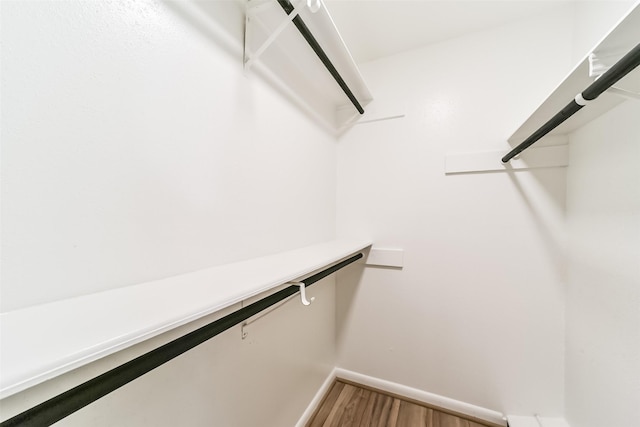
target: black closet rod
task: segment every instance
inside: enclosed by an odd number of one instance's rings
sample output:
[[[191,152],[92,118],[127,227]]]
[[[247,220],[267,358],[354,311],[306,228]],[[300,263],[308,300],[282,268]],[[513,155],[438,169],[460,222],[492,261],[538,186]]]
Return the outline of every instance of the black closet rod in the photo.
[[[1,427],[19,426],[24,427],[32,427],[49,426],[167,362],[251,317],[294,294],[300,290],[299,285],[292,285],[174,340],[79,385],[13,417],[1,423]],[[359,253],[301,281],[307,286],[311,285],[331,274],[363,257],[363,253]]]
[[[634,69],[640,64],[640,44],[634,48],[577,96],[559,112],[543,125],[524,141],[512,150],[502,158],[502,162],[506,163],[539,140],[566,120],[582,108],[587,102],[595,99],[601,94]]]
[[[364,110],[363,108],[345,82],[328,57],[300,16],[298,15],[293,18],[293,22],[299,31],[333,77],[360,114],[364,114]],[[288,16],[294,11],[294,7],[289,0],[278,0],[278,2]]]

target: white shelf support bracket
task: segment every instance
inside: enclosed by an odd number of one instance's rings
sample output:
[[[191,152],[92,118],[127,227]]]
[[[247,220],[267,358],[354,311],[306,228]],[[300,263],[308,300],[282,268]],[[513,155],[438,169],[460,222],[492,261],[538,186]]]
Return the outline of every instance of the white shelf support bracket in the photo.
[[[282,306],[295,297],[295,295],[292,295],[281,301],[257,315],[247,320],[241,324],[241,337],[243,341],[248,337],[249,333],[250,326],[254,323],[269,315],[271,313],[275,311]]]
[[[306,2],[307,6],[313,14],[319,11],[322,5],[321,1],[319,0],[307,0]]]
[[[266,316],[280,307],[290,300],[295,297],[295,294],[282,301],[272,307],[266,311],[255,317],[246,321],[241,324],[241,337],[244,341],[248,336],[249,332],[248,330],[250,325],[257,321]],[[300,290],[300,295],[302,304],[306,306],[310,305],[315,299],[315,297],[311,297],[310,299],[307,299],[306,294],[306,284],[302,282],[288,282],[287,285],[299,286]]]
[[[244,62],[244,68],[245,72],[249,71],[252,65],[266,50],[277,38],[299,13],[300,7],[304,7],[306,5],[304,1],[302,1],[295,5],[292,13],[287,16],[260,46],[255,52],[251,52],[247,47],[247,43],[251,36],[252,21],[255,17],[255,7],[263,7],[263,5],[251,7],[251,0],[247,4],[245,28]]]
[[[248,335],[248,333],[245,329],[248,325],[248,323],[244,322],[241,326],[241,336],[242,340],[246,339]]]

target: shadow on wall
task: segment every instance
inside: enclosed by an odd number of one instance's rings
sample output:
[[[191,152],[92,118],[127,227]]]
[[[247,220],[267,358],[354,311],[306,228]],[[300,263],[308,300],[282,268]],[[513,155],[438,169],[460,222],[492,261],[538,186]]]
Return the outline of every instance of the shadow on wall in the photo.
[[[344,328],[351,323],[350,319],[354,312],[351,308],[355,301],[357,301],[357,295],[360,290],[362,279],[366,266],[363,260],[337,273],[336,280],[336,348],[340,349],[347,334]]]
[[[165,3],[169,9],[212,42],[220,47],[226,52],[235,58],[242,55],[244,39],[245,13],[243,5],[238,1],[228,0],[226,1],[204,1],[188,2],[170,1]]]
[[[544,194],[550,200],[550,205],[556,208],[555,212],[561,212],[562,218],[550,218],[549,210],[541,208],[530,196],[524,185],[520,180],[517,172],[511,170],[506,172],[528,210],[533,223],[549,255],[550,264],[554,266],[557,275],[562,284],[566,282],[566,246],[563,227],[566,208],[565,198],[566,190],[566,179],[562,179],[563,187],[558,189],[558,180],[551,177],[549,173],[539,170],[528,170],[524,172],[534,178],[535,182],[545,189]]]

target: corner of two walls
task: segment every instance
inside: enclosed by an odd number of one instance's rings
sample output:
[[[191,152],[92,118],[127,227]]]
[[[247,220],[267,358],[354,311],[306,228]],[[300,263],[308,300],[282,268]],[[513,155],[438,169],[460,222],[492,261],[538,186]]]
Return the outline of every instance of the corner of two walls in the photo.
[[[378,103],[405,106],[405,118],[358,125],[341,138],[338,149],[338,236],[370,236],[378,246],[404,248],[404,269],[364,268],[338,284],[338,367],[505,413],[563,415],[564,383],[565,210],[566,168],[553,168],[511,172],[444,175],[444,155],[451,152],[476,152],[508,149],[507,139],[571,69],[571,21],[574,9],[568,7],[561,12],[450,40],[362,65],[362,71]]]
[[[628,100],[617,107],[572,133],[569,138],[570,154],[567,183],[568,274],[566,303],[565,412],[567,421],[573,426],[588,427],[637,425],[640,421],[640,411],[637,403],[640,399],[640,270],[637,265],[640,258],[640,179],[637,164],[640,159],[640,129],[637,119],[640,115],[640,103],[636,100]],[[613,2],[581,2],[577,4],[575,21],[574,58],[579,61],[627,12],[640,3],[636,0]]]
[[[639,304],[637,260],[639,253],[637,162],[638,104],[631,100],[570,136],[570,167],[563,169],[443,176],[443,157],[449,152],[507,149],[505,141],[567,73],[637,1],[577,2],[561,14],[457,39],[363,65],[363,72],[379,103],[405,106],[406,118],[357,126],[340,142],[338,160],[338,235],[368,235],[380,246],[405,248],[405,267],[401,270],[368,268],[353,272],[338,288],[338,366],[509,414],[559,416],[576,426],[636,425],[638,417]]]
[[[223,33],[242,29],[243,12],[238,2],[187,3],[144,1],[114,2],[2,2],[2,310],[6,311],[142,282],[334,239],[335,233],[336,142],[265,83],[243,73],[241,53],[232,46],[243,34],[233,34],[220,46],[220,20]],[[292,301],[253,324],[245,341],[236,327],[63,420],[60,425],[174,425],[293,426],[334,366],[334,280],[330,277],[309,292],[318,298],[308,309]],[[3,419],[155,347],[222,314],[218,313],[1,401]]]

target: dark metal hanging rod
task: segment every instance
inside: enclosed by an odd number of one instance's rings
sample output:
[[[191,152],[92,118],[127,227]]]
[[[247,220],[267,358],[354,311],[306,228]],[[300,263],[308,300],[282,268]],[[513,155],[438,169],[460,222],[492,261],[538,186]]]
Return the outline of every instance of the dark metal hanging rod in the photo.
[[[586,103],[595,99],[601,94],[612,86],[618,81],[640,65],[640,44],[638,44],[628,53],[577,96],[559,112],[549,120],[524,141],[512,150],[502,158],[502,162],[506,163],[539,140],[551,131],[557,127],[582,108]]]
[[[206,325],[104,373],[52,398],[1,423],[0,427],[34,427],[49,426],[55,423],[154,369],[223,332],[279,302],[300,291],[300,286],[292,285]],[[301,281],[307,287],[363,257],[363,253],[359,253]]]
[[[322,62],[360,114],[364,114],[364,109],[358,101],[337,70],[309,29],[299,14],[292,19],[294,24],[321,61]],[[289,0],[278,0],[278,2],[288,16],[293,12],[295,8]]]

